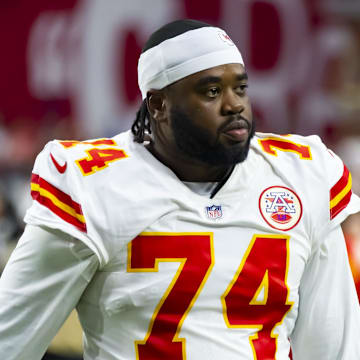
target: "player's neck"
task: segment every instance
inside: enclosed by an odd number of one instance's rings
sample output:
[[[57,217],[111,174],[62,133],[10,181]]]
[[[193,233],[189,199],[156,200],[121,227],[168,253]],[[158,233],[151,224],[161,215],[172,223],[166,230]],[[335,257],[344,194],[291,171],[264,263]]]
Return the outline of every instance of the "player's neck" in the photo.
[[[161,146],[151,143],[146,146],[147,150],[161,162],[173,171],[181,181],[194,182],[220,182],[231,170],[233,166],[212,166],[179,154],[179,152],[169,148],[163,149]]]

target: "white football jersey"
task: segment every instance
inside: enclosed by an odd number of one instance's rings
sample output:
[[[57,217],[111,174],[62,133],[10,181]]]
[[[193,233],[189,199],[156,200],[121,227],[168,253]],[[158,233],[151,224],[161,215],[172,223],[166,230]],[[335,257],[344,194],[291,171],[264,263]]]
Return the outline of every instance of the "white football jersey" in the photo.
[[[142,144],[134,143],[130,131],[111,138],[83,142],[71,141],[51,141],[36,159],[32,177],[31,191],[34,201],[25,218],[26,223],[58,229],[82,241],[98,256],[100,266],[82,296],[77,307],[85,338],[85,359],[164,360],[180,360],[289,359],[290,339],[301,325],[311,327],[299,318],[302,292],[310,297],[317,291],[311,288],[313,279],[305,271],[319,252],[326,254],[328,237],[348,215],[360,210],[360,200],[351,190],[351,175],[340,159],[325,147],[317,136],[303,137],[294,135],[286,136],[258,133],[252,140],[247,160],[236,166],[227,181],[212,198],[196,194],[180,181],[172,171],[152,156]],[[330,338],[335,324],[327,330]],[[339,242],[343,241],[340,230]]]

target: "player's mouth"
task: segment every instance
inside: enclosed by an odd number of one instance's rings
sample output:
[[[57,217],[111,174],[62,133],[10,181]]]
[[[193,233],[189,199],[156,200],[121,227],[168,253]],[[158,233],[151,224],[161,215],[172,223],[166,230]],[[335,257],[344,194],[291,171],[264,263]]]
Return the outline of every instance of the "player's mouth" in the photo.
[[[248,122],[242,119],[241,120],[237,120],[233,121],[224,127],[221,131],[225,136],[232,140],[236,142],[244,142],[248,139],[249,133],[249,126]]]

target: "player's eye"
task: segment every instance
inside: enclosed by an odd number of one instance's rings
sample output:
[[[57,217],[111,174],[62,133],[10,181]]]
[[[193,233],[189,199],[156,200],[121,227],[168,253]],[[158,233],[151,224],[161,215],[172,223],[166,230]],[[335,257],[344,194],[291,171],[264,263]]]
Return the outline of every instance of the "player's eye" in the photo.
[[[243,95],[246,94],[248,86],[248,84],[241,84],[235,88],[235,90],[239,95]]]
[[[211,98],[217,97],[216,96],[220,93],[219,88],[215,87],[213,87],[208,89],[207,88],[206,95],[207,96]]]

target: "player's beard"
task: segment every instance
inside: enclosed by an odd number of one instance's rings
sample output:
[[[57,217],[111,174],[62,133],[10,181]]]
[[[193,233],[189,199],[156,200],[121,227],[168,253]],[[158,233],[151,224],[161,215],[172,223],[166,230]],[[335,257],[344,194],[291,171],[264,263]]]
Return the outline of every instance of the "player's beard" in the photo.
[[[215,141],[212,134],[205,128],[200,127],[194,124],[190,116],[176,108],[171,109],[171,123],[174,136],[175,142],[179,150],[189,157],[194,158],[206,164],[215,166],[228,165],[234,165],[243,162],[247,157],[249,150],[251,138],[255,135],[255,121],[253,120],[249,130],[249,136],[245,145],[237,144],[226,146],[219,141],[219,133]]]

